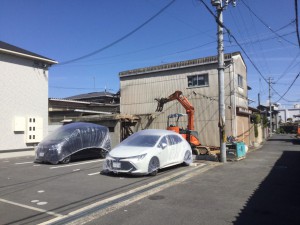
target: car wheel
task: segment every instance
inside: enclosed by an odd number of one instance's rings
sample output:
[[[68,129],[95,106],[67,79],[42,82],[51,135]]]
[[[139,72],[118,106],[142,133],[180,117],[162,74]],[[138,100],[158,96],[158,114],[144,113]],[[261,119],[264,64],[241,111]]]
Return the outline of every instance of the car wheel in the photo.
[[[148,170],[149,175],[152,176],[156,176],[159,168],[159,161],[157,157],[153,157],[153,159],[152,157],[149,163]]]
[[[68,156],[64,158],[61,162],[63,164],[68,164],[71,160],[71,156]]]
[[[106,158],[107,152],[108,151],[102,150],[100,152],[100,158]]]
[[[192,162],[193,161],[192,156],[192,155],[191,151],[187,150],[185,153],[184,157],[183,162],[185,166],[189,166]]]

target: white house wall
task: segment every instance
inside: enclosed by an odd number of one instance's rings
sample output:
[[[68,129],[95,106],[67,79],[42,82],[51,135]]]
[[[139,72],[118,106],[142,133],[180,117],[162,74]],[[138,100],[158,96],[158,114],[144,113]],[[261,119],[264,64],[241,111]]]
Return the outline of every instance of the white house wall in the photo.
[[[279,114],[278,116],[281,118],[282,122],[287,122],[287,119],[290,118],[294,121],[299,119],[293,117],[296,115],[299,115],[300,113],[300,109],[298,108],[291,108],[289,109],[282,109],[276,110],[280,113]]]
[[[26,137],[28,126],[29,118],[35,118],[41,121],[37,127],[37,128],[41,133],[35,138],[39,139],[43,137],[47,134],[48,116],[48,71],[43,69],[34,68],[34,62],[31,60],[4,54],[0,54],[0,66],[1,70],[0,73],[1,121],[0,131],[1,133],[0,150],[21,149],[32,147],[35,141],[28,141],[32,143],[26,143],[26,140],[30,137]],[[20,122],[19,126],[26,126],[22,132],[20,127],[18,127],[16,131],[15,124],[16,120]],[[22,123],[23,118],[26,124],[22,125]]]
[[[236,87],[235,92],[236,99],[237,103],[237,107],[238,106],[245,108],[248,108],[248,91],[247,86],[248,88],[247,81],[247,69],[245,65],[242,60],[240,55],[237,55],[232,57],[234,61],[234,77],[235,81],[234,82]],[[238,75],[241,75],[243,78],[243,87],[238,87]]]

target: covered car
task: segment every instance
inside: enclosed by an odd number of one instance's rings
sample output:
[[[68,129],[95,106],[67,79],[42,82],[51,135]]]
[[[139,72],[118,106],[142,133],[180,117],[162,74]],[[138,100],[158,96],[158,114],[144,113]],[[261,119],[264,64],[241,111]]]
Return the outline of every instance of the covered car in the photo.
[[[54,131],[39,143],[35,150],[35,162],[45,162],[53,164],[62,163],[68,163],[73,156],[82,157],[86,157],[90,153],[97,153],[99,158],[100,156],[105,157],[106,153],[111,149],[111,140],[108,128],[97,124],[81,122],[76,122],[74,123],[68,124],[61,127]]]
[[[108,153],[103,168],[103,172],[125,173],[136,174],[145,174],[156,175],[159,169],[183,163],[183,164],[188,165],[192,163],[192,150],[188,142],[180,135],[172,131],[153,129],[143,130],[133,134],[122,142]]]

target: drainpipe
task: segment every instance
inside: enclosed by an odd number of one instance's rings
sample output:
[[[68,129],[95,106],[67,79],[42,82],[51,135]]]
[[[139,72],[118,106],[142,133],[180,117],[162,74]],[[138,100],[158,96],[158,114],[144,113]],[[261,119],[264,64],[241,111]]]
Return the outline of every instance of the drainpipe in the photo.
[[[233,88],[234,95],[234,99],[233,104],[234,112],[233,110],[234,114],[234,123],[233,136],[236,137],[237,137],[237,119],[236,104],[236,81],[235,70],[235,66],[234,62],[232,62],[233,72],[232,70],[233,76],[233,84],[234,90]]]
[[[233,62],[232,60],[229,66],[230,80],[231,80],[230,85],[230,95],[231,103],[230,101],[231,111],[231,126],[232,136],[236,136],[235,133],[235,115],[236,111],[235,106],[235,88],[234,83],[235,85],[234,79],[233,66]]]

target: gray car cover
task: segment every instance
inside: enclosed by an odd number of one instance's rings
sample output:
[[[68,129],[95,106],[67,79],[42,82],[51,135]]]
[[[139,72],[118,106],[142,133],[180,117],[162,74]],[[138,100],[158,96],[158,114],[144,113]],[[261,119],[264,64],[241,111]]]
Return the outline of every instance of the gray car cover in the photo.
[[[111,148],[111,141],[108,128],[107,127],[91,123],[76,122],[74,123],[68,124],[61,127],[54,131],[49,135],[41,142],[37,145],[35,152],[35,162],[48,162],[52,164],[56,164],[60,162],[65,158],[75,153],[84,149],[91,148],[98,148],[100,155],[100,151],[104,151],[108,152]]]

